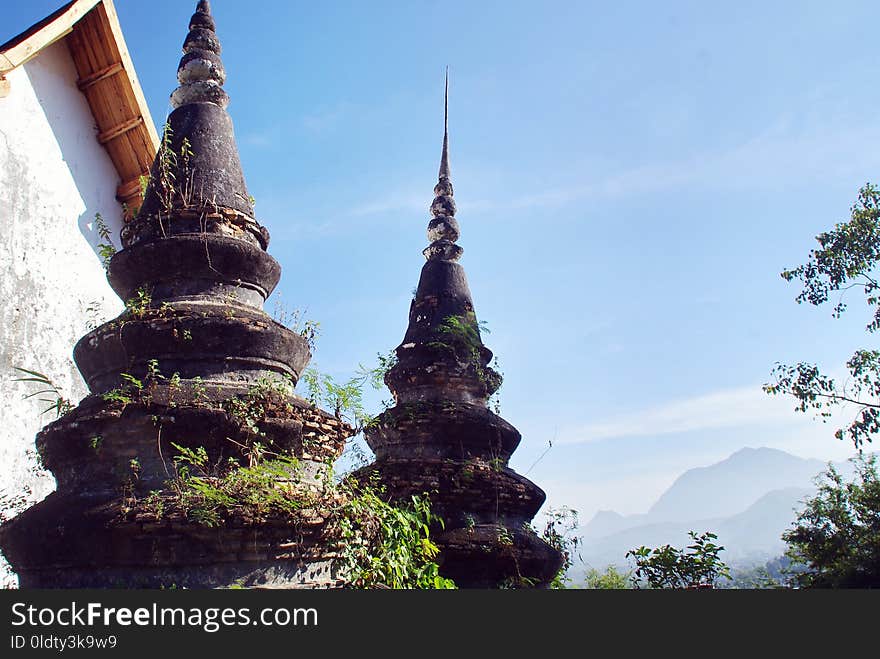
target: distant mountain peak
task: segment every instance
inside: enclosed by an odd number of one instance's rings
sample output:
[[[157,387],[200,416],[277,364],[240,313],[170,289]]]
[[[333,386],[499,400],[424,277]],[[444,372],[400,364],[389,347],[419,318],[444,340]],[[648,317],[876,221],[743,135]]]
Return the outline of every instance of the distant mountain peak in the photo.
[[[712,531],[718,534],[718,542],[726,547],[726,556],[739,561],[765,560],[783,551],[782,533],[794,520],[805,499],[815,492],[814,479],[827,468],[827,461],[803,458],[770,447],[743,447],[717,463],[687,470],[659,497],[647,514],[623,516],[611,510],[600,510],[581,530],[585,542],[582,555],[587,564],[597,566],[608,564],[626,565],[624,557],[628,550],[638,546],[658,546],[668,543],[679,546],[687,542],[687,531]],[[846,463],[836,463],[842,473],[847,474]]]
[[[776,456],[803,459],[779,449],[768,447],[743,447],[730,455],[726,460],[731,460],[737,458],[747,458],[751,459],[755,457],[775,455]]]
[[[599,510],[587,524],[581,527],[585,537],[599,537],[614,533],[622,529],[637,523],[644,515],[624,516],[614,511],[608,510]]]
[[[649,517],[658,521],[679,521],[705,519],[730,516],[744,511],[769,491],[790,487],[810,487],[814,477],[824,469],[824,463],[818,460],[801,458],[781,450],[767,447],[743,447],[723,460],[708,466],[691,469],[683,473],[658,499],[648,512]]]

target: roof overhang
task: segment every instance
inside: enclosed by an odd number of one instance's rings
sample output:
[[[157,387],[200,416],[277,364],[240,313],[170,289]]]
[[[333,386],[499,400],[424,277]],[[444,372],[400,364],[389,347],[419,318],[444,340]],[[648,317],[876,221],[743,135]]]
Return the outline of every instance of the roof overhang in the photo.
[[[77,85],[86,98],[96,122],[98,140],[106,150],[120,177],[116,197],[130,209],[141,203],[140,177],[148,173],[159,146],[159,138],[126,46],[112,0],[72,0],[47,17],[0,46],[0,99],[10,93],[9,82],[5,77],[6,73],[24,64],[50,45],[62,39],[66,42],[78,74]]]

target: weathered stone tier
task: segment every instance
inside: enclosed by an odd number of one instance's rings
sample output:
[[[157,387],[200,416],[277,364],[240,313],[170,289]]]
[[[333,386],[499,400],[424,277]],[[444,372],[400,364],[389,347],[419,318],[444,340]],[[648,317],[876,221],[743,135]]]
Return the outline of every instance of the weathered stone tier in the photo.
[[[242,587],[285,588],[326,588],[344,585],[337,568],[339,555],[337,540],[329,533],[320,511],[306,510],[301,517],[294,519],[287,517],[255,523],[245,520],[228,520],[223,526],[213,527],[194,523],[180,514],[168,514],[158,519],[153,513],[139,513],[128,501],[95,499],[87,495],[69,496],[54,492],[38,505],[24,512],[3,528],[4,552],[17,571],[21,588],[219,588]],[[18,539],[13,543],[4,539],[13,535]]]
[[[163,238],[142,242],[115,254],[109,261],[108,279],[113,289],[123,301],[135,298],[139,289],[150,293],[152,297],[169,301],[197,296],[209,296],[225,298],[233,294],[236,300],[260,308],[276,286],[281,276],[281,266],[260,246],[256,246],[239,235],[228,236],[216,233],[176,233],[172,239]]]
[[[131,402],[108,401],[98,396],[89,396],[72,412],[43,429],[35,441],[45,464],[57,478],[58,492],[69,493],[85,490],[117,495],[123,486],[144,492],[163,488],[174,473],[175,444],[193,450],[204,447],[211,465],[226,465],[230,459],[245,465],[258,441],[261,452],[295,458],[301,463],[298,478],[316,479],[342,451],[351,428],[336,418],[316,408],[303,399],[258,387],[249,388],[205,386],[186,383],[174,386],[148,383],[142,391],[122,390],[117,397],[131,398]],[[138,460],[137,478],[132,482],[131,462]]]
[[[160,302],[134,314],[126,313],[86,334],[74,348],[75,361],[91,391],[99,394],[120,385],[124,373],[140,379],[144,376],[152,359],[158,361],[166,378],[176,373],[183,379],[201,378],[205,381],[251,383],[267,377],[281,383],[288,380],[295,385],[311,357],[307,341],[301,336],[248,305],[236,303],[234,297],[187,302]]]
[[[558,551],[539,538],[531,529],[499,523],[495,524],[460,527],[441,532],[436,542],[443,548],[443,572],[456,582],[470,588],[495,588],[502,587],[525,588],[545,588],[561,567],[562,559]]]
[[[462,460],[432,460],[417,458],[377,461],[378,466],[367,470],[363,474],[379,473],[388,493],[394,498],[406,499],[413,493],[432,493],[433,510],[442,517],[447,528],[471,527],[477,524],[500,524],[510,528],[517,528],[530,521],[544,502],[545,497],[540,488],[499,462],[476,459]]]
[[[481,405],[447,400],[426,400],[401,403],[379,415],[369,429],[368,442],[378,460],[469,460],[474,459],[506,463],[520,442],[522,436],[511,424]],[[453,438],[448,441],[437,441],[438,437]]]

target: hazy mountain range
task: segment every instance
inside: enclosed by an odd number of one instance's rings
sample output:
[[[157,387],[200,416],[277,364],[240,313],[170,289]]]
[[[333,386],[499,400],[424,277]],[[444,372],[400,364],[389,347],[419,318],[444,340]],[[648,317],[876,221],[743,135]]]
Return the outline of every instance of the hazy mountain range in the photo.
[[[600,511],[579,531],[584,541],[580,554],[588,566],[601,569],[608,564],[626,566],[625,552],[642,545],[654,547],[668,543],[680,547],[689,544],[688,531],[712,531],[718,535],[718,543],[725,547],[724,560],[731,565],[744,565],[766,561],[783,553],[785,546],[780,537],[796,518],[804,500],[816,493],[814,479],[827,468],[827,462],[802,458],[772,448],[744,448],[719,463],[686,471],[663,493],[645,514],[624,516],[612,511]],[[833,464],[847,478],[853,473],[849,462]]]

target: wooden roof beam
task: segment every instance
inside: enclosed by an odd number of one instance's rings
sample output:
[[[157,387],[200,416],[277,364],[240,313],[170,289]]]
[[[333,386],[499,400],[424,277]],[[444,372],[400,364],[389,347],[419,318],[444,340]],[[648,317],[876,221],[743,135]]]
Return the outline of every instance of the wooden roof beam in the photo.
[[[77,81],[77,85],[80,91],[84,91],[93,85],[119,72],[125,70],[121,61],[117,61],[111,65],[95,72]]]
[[[140,176],[119,184],[116,193],[117,200],[121,202],[126,202],[135,197],[140,197],[142,191],[141,180]]]
[[[102,145],[126,133],[142,124],[144,120],[142,116],[140,116],[124,122],[110,128],[98,134],[97,139]]]

